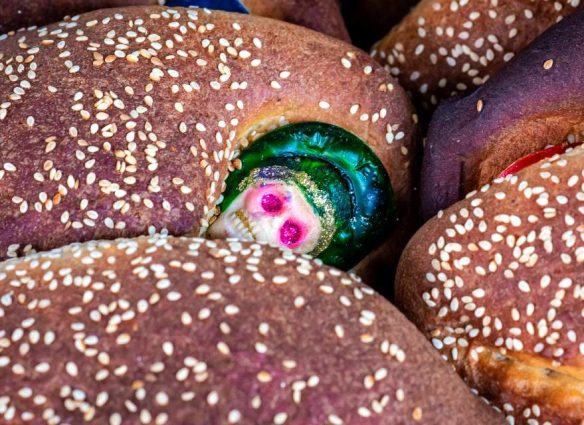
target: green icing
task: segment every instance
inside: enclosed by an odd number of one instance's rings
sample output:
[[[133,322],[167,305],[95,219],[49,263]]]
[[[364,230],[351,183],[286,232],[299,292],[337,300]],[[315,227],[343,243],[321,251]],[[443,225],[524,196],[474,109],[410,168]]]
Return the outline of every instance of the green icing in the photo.
[[[329,236],[330,243],[316,254],[324,263],[344,269],[349,269],[357,263],[385,237],[395,219],[395,201],[389,177],[382,163],[369,146],[354,135],[336,126],[320,123],[303,123],[284,126],[261,137],[243,150],[240,156],[242,167],[230,173],[227,179],[221,210],[226,210],[236,197],[256,179],[269,177],[272,169],[286,168],[290,170],[292,175],[308,175],[318,188],[316,192],[300,181],[295,183],[321,218],[323,212],[315,198],[324,192],[334,211],[334,234]]]

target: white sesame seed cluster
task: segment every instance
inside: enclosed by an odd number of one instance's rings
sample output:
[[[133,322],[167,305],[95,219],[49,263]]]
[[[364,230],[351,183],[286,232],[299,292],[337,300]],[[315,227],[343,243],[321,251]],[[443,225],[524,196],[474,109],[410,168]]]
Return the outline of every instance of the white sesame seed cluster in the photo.
[[[256,244],[156,236],[79,244],[0,263],[0,421],[4,424],[124,424],[294,424],[313,425],[427,423],[428,419],[443,424],[477,423],[497,423],[494,410],[472,395],[453,371],[444,366],[430,345],[390,304],[352,276],[327,267],[316,261]]]
[[[421,192],[423,216],[429,218],[459,200],[467,193],[490,182],[514,162],[551,146],[574,145],[582,141],[584,134],[584,123],[582,119],[584,107],[584,93],[581,89],[581,76],[584,71],[584,35],[580,30],[584,24],[584,11],[577,11],[547,30],[485,84],[470,94],[441,104],[431,118],[425,147],[421,176]]]
[[[217,214],[228,172],[239,166],[238,151],[267,131],[287,123],[317,121],[338,125],[367,141],[387,168],[399,204],[407,204],[411,195],[415,118],[403,89],[365,54],[324,36],[270,20],[198,9],[147,7],[96,11],[61,23],[0,36],[0,164],[0,259],[84,240],[146,234],[150,231],[166,229],[173,234],[203,234]]]
[[[324,35],[273,20],[208,10],[146,6],[99,10],[53,24],[0,34],[0,424],[93,424],[316,425],[479,424],[584,425],[584,157],[581,86],[583,4],[578,0],[424,0],[368,54]],[[321,261],[251,242],[202,240],[218,214],[229,173],[241,167],[240,152],[268,132],[291,123],[321,122],[339,126],[369,144],[390,176],[399,222],[386,242],[356,268],[371,283],[385,284],[415,220],[416,116],[406,91],[426,115],[445,98],[475,90],[468,96],[444,103],[434,115],[425,144],[421,185],[422,215],[453,203],[465,190],[479,188],[429,221],[408,244],[398,268],[396,302],[412,322],[357,277],[323,265]],[[557,142],[568,149],[503,178],[494,178],[516,160]],[[320,23],[338,24],[331,11],[329,22],[315,15],[309,6],[339,9],[336,1],[292,3]],[[284,18],[275,2],[261,14]]]
[[[238,2],[252,14],[282,20],[304,26],[342,40],[349,41],[349,37],[342,18],[337,0],[320,0],[316,3],[312,0],[240,0],[211,2],[198,0],[187,2],[182,1],[182,5],[194,7],[204,5],[214,6],[221,10],[230,10]],[[29,1],[5,0],[0,11],[0,33],[6,33],[35,25],[39,26],[62,20],[66,17],[95,10],[117,7],[156,5],[176,5],[177,2],[162,0],[89,0],[85,1],[59,0],[41,0]]]
[[[371,54],[390,71],[413,96],[417,104],[432,111],[439,101],[454,95],[471,91],[485,82],[498,70],[541,33],[567,15],[584,7],[580,0],[423,0],[409,15],[372,49]]]
[[[469,382],[503,409],[510,423],[545,424],[579,424],[584,416],[584,390],[581,383],[584,366],[584,148],[580,146],[531,166],[515,175],[498,179],[441,213],[422,228],[406,249],[398,274],[398,300],[445,358],[452,363]]]

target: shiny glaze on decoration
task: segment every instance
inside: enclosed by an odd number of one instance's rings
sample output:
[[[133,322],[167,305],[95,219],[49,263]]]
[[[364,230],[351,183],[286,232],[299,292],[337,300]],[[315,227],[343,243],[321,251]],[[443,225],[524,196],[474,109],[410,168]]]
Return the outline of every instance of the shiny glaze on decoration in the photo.
[[[385,169],[371,149],[354,135],[336,126],[319,123],[304,123],[285,126],[259,138],[240,154],[241,168],[232,172],[227,180],[227,187],[221,207],[222,213],[210,228],[209,236],[217,238],[234,237],[247,240],[255,240],[319,257],[327,264],[347,269],[356,264],[385,237],[395,219],[395,204],[390,181]]]

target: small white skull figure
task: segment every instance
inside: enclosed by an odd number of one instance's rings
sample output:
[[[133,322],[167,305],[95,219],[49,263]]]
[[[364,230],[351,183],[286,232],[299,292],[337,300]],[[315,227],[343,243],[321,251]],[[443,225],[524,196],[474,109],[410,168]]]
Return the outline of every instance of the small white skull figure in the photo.
[[[300,190],[294,185],[275,180],[259,182],[251,185],[238,196],[213,224],[209,231],[209,236],[213,238],[234,238],[264,242],[277,247],[286,248],[298,253],[309,253],[317,247],[322,230],[319,218]]]

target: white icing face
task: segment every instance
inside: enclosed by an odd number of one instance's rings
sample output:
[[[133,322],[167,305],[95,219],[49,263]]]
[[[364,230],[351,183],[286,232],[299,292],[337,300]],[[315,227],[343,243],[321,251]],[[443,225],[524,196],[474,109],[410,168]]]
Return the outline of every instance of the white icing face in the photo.
[[[210,237],[219,239],[230,238],[262,242],[278,247],[287,248],[299,253],[309,253],[317,247],[322,230],[319,218],[300,190],[296,186],[278,181],[270,181],[253,184],[241,193],[210,227],[209,232]]]

